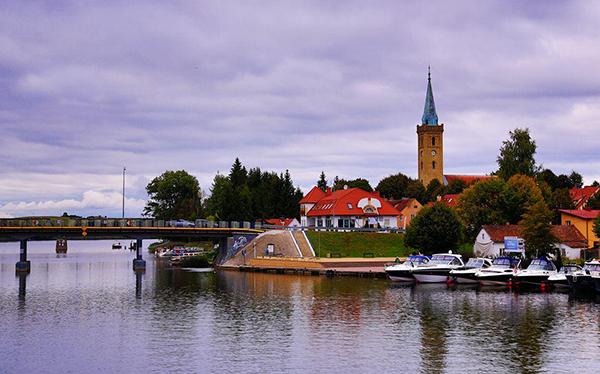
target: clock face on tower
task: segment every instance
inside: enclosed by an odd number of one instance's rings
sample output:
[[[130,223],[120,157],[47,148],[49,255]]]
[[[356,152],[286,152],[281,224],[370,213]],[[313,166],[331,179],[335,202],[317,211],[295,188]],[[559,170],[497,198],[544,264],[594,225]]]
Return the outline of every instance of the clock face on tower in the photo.
[[[432,156],[435,156],[436,155],[436,151],[434,150],[431,151]]]

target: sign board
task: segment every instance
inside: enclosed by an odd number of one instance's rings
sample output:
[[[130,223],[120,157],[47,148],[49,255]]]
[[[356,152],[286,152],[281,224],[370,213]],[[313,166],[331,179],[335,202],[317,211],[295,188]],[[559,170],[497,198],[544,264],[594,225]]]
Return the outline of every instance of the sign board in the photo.
[[[504,251],[507,252],[519,252],[524,253],[525,251],[524,240],[515,236],[507,236],[505,237],[504,238]]]

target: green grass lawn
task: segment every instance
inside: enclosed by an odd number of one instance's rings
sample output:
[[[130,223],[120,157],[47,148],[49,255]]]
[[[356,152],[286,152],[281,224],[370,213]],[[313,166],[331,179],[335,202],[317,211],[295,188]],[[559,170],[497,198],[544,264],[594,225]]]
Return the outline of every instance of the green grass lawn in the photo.
[[[404,234],[390,233],[348,232],[307,231],[306,234],[310,241],[317,256],[322,257],[328,257],[328,254],[335,256],[346,257],[364,257],[364,253],[370,253],[377,257],[404,257],[409,255],[413,250],[404,246]],[[465,259],[472,256],[473,250],[473,245],[469,243],[459,245],[458,253],[462,254]]]
[[[408,255],[411,251],[404,246],[403,234],[391,233],[351,232],[324,232],[307,231],[307,235],[317,256],[326,257],[330,254],[337,255],[344,257],[363,257],[365,253],[369,253],[376,257],[402,257]]]

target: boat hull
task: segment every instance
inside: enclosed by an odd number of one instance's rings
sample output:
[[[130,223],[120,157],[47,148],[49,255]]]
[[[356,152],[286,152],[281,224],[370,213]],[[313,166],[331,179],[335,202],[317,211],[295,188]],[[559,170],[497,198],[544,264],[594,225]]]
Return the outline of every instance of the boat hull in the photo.
[[[414,270],[412,274],[416,281],[420,283],[444,283],[448,281],[450,269],[445,269],[435,270],[431,270],[427,270],[415,271]]]
[[[386,270],[386,272],[390,280],[398,282],[414,282],[415,280],[410,271],[408,270]]]
[[[538,286],[544,283],[547,283],[549,275],[545,274],[539,274],[532,275],[534,274],[528,275],[530,274],[524,275],[520,275],[516,274],[515,281],[520,285],[526,286],[527,285],[531,285],[535,286],[538,285]]]
[[[512,272],[507,272],[505,273],[498,273],[481,275],[476,277],[480,284],[484,286],[490,286],[507,285],[511,283],[514,275]]]
[[[579,292],[588,292],[594,290],[594,283],[591,275],[587,274],[583,274],[574,276],[573,274],[567,274],[566,278],[569,285],[574,291]]]

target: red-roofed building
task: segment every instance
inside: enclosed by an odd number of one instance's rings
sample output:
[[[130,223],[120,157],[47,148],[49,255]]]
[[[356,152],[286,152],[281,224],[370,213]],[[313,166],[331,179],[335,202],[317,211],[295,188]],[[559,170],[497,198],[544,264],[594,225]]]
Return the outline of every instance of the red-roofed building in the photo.
[[[587,204],[590,199],[600,192],[600,187],[590,186],[586,186],[582,188],[571,188],[569,191],[570,196],[574,204],[576,209],[582,209],[586,208]]]
[[[573,210],[559,210],[561,217],[561,224],[575,226],[584,236],[588,242],[588,246],[593,248],[600,247],[600,243],[599,239],[593,231],[594,221],[600,214],[600,210],[581,210],[575,209]]]
[[[488,179],[495,178],[495,176],[483,175],[447,175],[447,174],[443,176],[443,183],[445,186],[449,185],[452,181],[459,180],[463,181],[466,185],[470,185],[480,181]]]
[[[349,188],[332,192],[328,189],[319,200],[309,199],[301,201],[301,226],[315,227],[346,228],[379,227],[384,228],[398,228],[400,212],[386,200],[381,197],[378,192],[368,192],[359,188]],[[314,191],[316,187],[309,192],[308,196]]]
[[[399,223],[399,227],[405,229],[406,229],[410,222],[418,213],[423,207],[421,203],[417,200],[413,198],[403,198],[399,200],[387,200],[400,212]]]
[[[474,246],[474,254],[477,256],[497,256],[504,255],[504,241],[506,237],[522,237],[522,233],[523,227],[519,225],[484,225],[478,234]],[[586,239],[582,234],[575,226],[567,225],[552,225],[552,232],[558,241],[555,245],[561,252],[561,256],[571,259],[579,259],[581,256],[581,250],[588,248]]]
[[[298,227],[301,225],[300,224],[296,218],[273,218],[269,219],[263,219],[262,222],[263,224],[267,225],[285,227]]]

